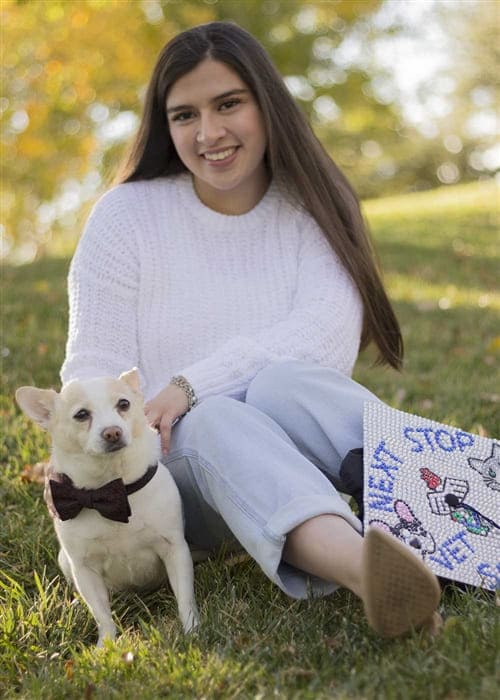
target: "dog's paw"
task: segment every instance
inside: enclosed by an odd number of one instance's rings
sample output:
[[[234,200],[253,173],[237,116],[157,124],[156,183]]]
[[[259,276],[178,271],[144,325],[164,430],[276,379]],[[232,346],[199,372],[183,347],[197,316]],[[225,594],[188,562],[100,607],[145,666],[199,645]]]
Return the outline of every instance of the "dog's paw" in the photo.
[[[184,632],[188,634],[194,631],[199,625],[200,621],[198,612],[196,608],[194,608],[189,611],[187,615],[184,615],[182,620]]]
[[[112,625],[101,626],[99,629],[99,634],[97,642],[96,647],[100,649],[104,647],[107,640],[112,641],[116,638],[116,628],[113,623]]]

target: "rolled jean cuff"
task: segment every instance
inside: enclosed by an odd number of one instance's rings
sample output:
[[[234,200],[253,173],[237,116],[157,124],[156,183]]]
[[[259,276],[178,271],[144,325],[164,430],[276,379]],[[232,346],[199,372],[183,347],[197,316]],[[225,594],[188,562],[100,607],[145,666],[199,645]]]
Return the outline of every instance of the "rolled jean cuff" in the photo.
[[[289,502],[272,516],[263,530],[264,539],[260,542],[258,556],[252,553],[267,576],[289,596],[299,599],[326,595],[336,590],[339,586],[302,571],[282,561],[282,554],[287,534],[297,526],[314,517],[327,514],[336,515],[344,518],[358,532],[362,532],[362,524],[345,501],[340,497],[322,496],[318,495],[297,498]]]

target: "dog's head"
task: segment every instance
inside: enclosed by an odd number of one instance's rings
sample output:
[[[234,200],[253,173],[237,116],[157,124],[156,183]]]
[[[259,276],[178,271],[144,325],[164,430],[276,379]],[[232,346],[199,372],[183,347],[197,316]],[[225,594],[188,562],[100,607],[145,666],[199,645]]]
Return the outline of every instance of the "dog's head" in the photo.
[[[138,370],[134,369],[122,374],[118,379],[108,378],[101,378],[84,381],[71,381],[59,392],[31,387],[21,387],[16,392],[16,400],[25,414],[50,433],[54,446],[68,454],[82,453],[94,456],[109,455],[129,446],[134,438],[139,437],[148,428],[143,409],[143,398],[140,392]]]

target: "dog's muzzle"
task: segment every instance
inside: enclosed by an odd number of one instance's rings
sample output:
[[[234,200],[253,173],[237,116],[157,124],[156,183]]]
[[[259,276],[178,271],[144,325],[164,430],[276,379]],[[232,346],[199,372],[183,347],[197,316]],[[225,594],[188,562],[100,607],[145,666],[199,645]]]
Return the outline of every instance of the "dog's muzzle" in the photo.
[[[101,435],[104,445],[104,452],[112,452],[117,451],[125,447],[127,443],[124,438],[122,429],[118,426],[111,426],[101,430]]]

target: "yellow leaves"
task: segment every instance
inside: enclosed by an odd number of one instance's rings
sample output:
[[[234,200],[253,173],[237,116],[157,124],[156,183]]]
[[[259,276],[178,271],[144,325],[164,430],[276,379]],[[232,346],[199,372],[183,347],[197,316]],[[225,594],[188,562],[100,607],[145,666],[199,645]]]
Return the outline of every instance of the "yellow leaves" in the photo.
[[[164,41],[158,30],[153,38],[146,34],[144,18],[140,3],[107,0],[103,2],[46,0],[30,3],[2,2],[3,39],[6,94],[3,102],[6,140],[3,151],[4,179],[20,198],[27,202],[31,192],[36,193],[38,203],[56,196],[62,180],[69,176],[78,176],[88,170],[89,160],[97,146],[94,126],[88,116],[88,108],[98,97],[113,109],[140,109],[138,94],[147,78],[155,56]],[[22,234],[17,233],[19,216],[5,222],[15,239]],[[34,208],[29,217],[35,221],[37,213]]]
[[[89,17],[88,13],[80,9],[76,9],[70,19],[71,26],[75,28],[81,28],[85,26],[89,21]]]
[[[29,158],[40,158],[49,154],[50,152],[47,142],[41,138],[25,133],[20,136],[16,141],[16,149],[18,156]]]
[[[370,124],[373,118],[373,115],[371,110],[358,105],[356,110],[345,111],[342,117],[342,122],[346,130],[351,133],[359,133],[366,129]]]
[[[49,77],[60,73],[63,67],[62,63],[58,60],[51,60],[46,63],[45,68],[46,73]]]
[[[500,353],[500,336],[495,336],[497,337],[492,338],[488,344],[486,348],[488,352],[493,353]]]
[[[95,150],[96,142],[95,137],[91,134],[86,134],[78,139],[78,150],[79,154],[87,160],[91,153]],[[84,165],[84,170],[88,170],[87,169]]]
[[[182,21],[187,26],[192,26],[198,24],[206,23],[216,19],[213,9],[209,5],[201,6],[196,6],[191,3],[181,3],[179,8]]]
[[[500,336],[495,336],[488,341],[485,347],[485,354],[483,358],[484,362],[488,365],[492,367],[498,367],[498,363],[499,359],[498,356],[500,353]],[[496,398],[496,402],[498,402],[498,394],[492,394],[491,396]],[[491,401],[495,399],[490,398]]]
[[[44,14],[45,18],[48,22],[53,23],[57,22],[64,17],[64,10],[63,6],[58,3],[50,2],[43,3],[44,7]]]
[[[378,0],[344,0],[335,4],[335,8],[338,15],[344,19],[351,21],[360,15],[366,14],[376,8],[378,4]]]
[[[75,90],[76,94],[76,100],[81,103],[85,103],[88,104],[93,102],[96,98],[96,92],[94,88],[80,79],[78,79],[73,86]]]
[[[26,103],[26,110],[28,114],[30,124],[28,128],[28,133],[31,131],[35,131],[41,128],[47,120],[49,113],[49,105],[44,101],[37,99],[32,99]]]
[[[50,54],[50,48],[48,42],[42,42],[36,46],[34,57],[40,61],[46,61],[46,60]]]
[[[45,280],[38,280],[33,286],[34,291],[38,294],[45,294],[49,292],[50,290],[50,286],[48,281],[44,279]]]

